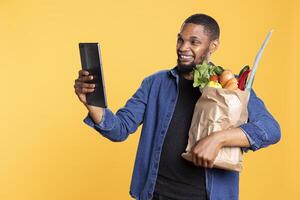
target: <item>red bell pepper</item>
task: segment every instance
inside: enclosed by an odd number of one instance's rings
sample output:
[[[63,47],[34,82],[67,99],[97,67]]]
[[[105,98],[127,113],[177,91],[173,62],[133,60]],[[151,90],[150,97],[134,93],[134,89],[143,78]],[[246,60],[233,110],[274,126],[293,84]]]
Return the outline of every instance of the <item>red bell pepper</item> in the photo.
[[[247,82],[247,78],[249,74],[251,71],[249,68],[248,70],[244,71],[241,75],[238,80],[238,88],[241,90],[245,90],[246,82]]]

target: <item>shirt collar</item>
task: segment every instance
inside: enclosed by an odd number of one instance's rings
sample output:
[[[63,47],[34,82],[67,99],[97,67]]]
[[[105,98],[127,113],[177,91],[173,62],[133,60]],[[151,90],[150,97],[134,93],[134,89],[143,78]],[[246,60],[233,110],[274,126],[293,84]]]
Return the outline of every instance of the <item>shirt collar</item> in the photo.
[[[169,74],[176,78],[177,76],[178,78],[178,67],[176,66],[172,68],[169,72]]]

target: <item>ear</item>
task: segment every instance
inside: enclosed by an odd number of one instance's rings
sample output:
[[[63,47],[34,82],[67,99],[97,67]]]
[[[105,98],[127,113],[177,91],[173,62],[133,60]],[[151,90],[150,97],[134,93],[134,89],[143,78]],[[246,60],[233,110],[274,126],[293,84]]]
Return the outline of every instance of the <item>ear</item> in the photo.
[[[214,53],[218,48],[220,44],[219,39],[215,39],[217,40],[214,40],[210,42],[209,51],[210,54]]]

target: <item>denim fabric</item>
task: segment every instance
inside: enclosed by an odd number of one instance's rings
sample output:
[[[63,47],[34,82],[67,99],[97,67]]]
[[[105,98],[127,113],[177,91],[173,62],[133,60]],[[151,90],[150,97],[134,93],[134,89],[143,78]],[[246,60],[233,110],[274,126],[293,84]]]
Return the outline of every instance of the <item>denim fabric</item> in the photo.
[[[141,85],[131,98],[126,102],[125,106],[121,108],[114,114],[109,108],[105,108],[102,120],[99,124],[94,123],[88,114],[84,120],[85,123],[96,130],[102,135],[112,141],[118,142],[123,141],[132,133],[136,131],[139,125],[143,124],[138,147],[130,188],[130,194],[134,199],[147,200],[152,198],[157,175],[161,151],[165,136],[176,104],[178,93],[178,85],[179,79],[176,67],[171,70],[164,70],[156,73],[145,78]],[[241,148],[245,152],[249,150],[255,151],[279,141],[281,136],[280,128],[278,124],[268,111],[262,101],[258,98],[252,89],[250,96],[248,107],[249,117],[248,122],[240,126],[247,137],[251,146],[248,148]],[[205,169],[206,179],[206,188],[209,200],[237,200],[239,195],[239,172],[211,168]]]

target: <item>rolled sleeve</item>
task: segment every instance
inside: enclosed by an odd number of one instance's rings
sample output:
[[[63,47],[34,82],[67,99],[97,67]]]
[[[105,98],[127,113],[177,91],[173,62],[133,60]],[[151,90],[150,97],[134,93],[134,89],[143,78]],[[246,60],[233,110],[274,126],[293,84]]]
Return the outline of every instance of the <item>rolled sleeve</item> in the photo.
[[[252,89],[250,96],[248,104],[248,122],[240,126],[240,128],[245,134],[249,141],[250,147],[244,147],[241,149],[245,152],[249,150],[255,151],[261,148],[266,147],[279,141],[281,137],[281,133],[280,128],[278,123],[270,113],[265,106],[262,100],[258,98]]]
[[[250,147],[241,147],[242,151],[244,152],[248,152],[251,148],[252,147],[254,147],[255,143],[254,142],[246,131],[241,125],[240,128],[246,136],[249,142],[250,146]]]
[[[84,118],[83,122],[91,127],[96,129],[99,130],[108,131],[112,129],[113,127],[113,120],[114,122],[113,114],[108,108],[104,108],[102,118],[100,122],[99,123],[95,123],[89,114],[89,112],[85,118]]]
[[[244,151],[242,152],[248,152],[250,150],[254,151],[258,149],[258,147],[254,144],[256,144],[253,139],[252,139],[250,135],[254,135],[254,133],[253,132],[249,134],[247,133],[253,131],[255,131],[251,128],[252,126],[250,125],[249,127],[249,123],[248,125],[244,124],[245,125],[241,125],[240,128],[246,136],[249,142],[250,146],[251,147],[244,147],[240,148]]]

